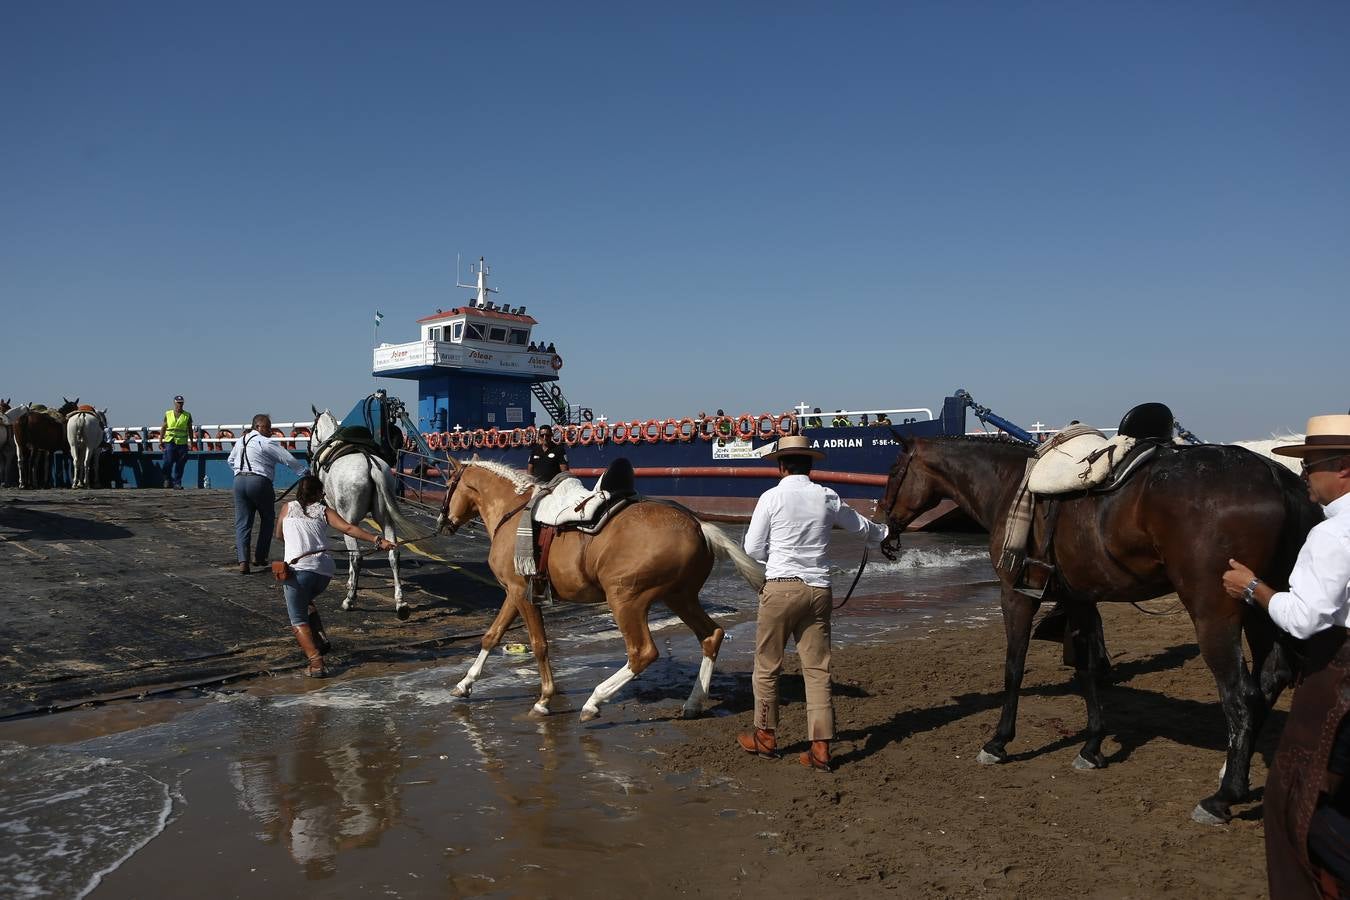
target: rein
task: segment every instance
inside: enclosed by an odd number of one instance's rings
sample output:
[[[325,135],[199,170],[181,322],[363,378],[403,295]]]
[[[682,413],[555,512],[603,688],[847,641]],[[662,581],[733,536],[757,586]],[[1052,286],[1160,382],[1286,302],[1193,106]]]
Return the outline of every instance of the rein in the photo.
[[[867,564],[869,556],[869,550],[865,544],[857,572],[849,589],[843,600],[832,608],[836,611],[842,609],[850,600]]]

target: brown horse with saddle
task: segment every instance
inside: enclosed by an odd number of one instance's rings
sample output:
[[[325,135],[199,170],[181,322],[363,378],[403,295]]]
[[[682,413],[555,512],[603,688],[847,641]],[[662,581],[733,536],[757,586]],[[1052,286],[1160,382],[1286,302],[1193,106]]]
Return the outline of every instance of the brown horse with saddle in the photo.
[[[38,405],[30,405],[16,408],[11,427],[17,454],[17,465],[20,488],[39,488],[52,486],[51,467],[52,455],[57,452],[69,452],[65,422],[67,415],[79,408],[79,397],[72,401],[67,398],[61,407],[54,409]]]
[[[1137,440],[1099,487],[1061,492],[1022,518],[1027,547],[1020,554],[1009,538],[1020,518],[1010,514],[1024,495],[1036,448],[1004,439],[951,437],[896,439],[901,448],[877,512],[890,523],[891,535],[882,550],[893,558],[905,526],[944,499],[951,499],[991,534],[991,554],[1002,586],[1001,603],[1007,639],[1003,710],[994,735],[978,756],[983,764],[1007,761],[1007,744],[1014,738],[1018,699],[1034,615],[1043,600],[1053,600],[1068,614],[1068,635],[1088,711],[1087,739],[1074,765],[1085,769],[1105,766],[1101,746],[1105,731],[1097,682],[1105,666],[1097,602],[1140,602],[1175,590],[1195,625],[1200,651],[1216,680],[1228,728],[1227,760],[1217,793],[1199,802],[1192,817],[1209,825],[1228,821],[1232,803],[1246,799],[1254,742],[1276,698],[1292,677],[1289,658],[1268,615],[1226,595],[1221,581],[1230,557],[1247,561],[1273,586],[1283,587],[1305,536],[1322,515],[1298,477],[1281,465],[1242,448],[1218,445],[1179,447],[1172,444],[1172,416],[1161,404],[1146,404],[1127,415],[1120,432]],[[1248,669],[1241,646],[1244,629],[1251,650],[1252,670]]]
[[[637,497],[631,464],[621,458],[610,467],[593,492],[582,489],[578,480],[565,474],[542,486],[523,472],[500,463],[478,460],[462,463],[450,457],[451,472],[437,527],[452,533],[474,518],[480,518],[492,540],[487,563],[506,592],[504,604],[482,640],[480,655],[452,693],[467,698],[489,654],[518,615],[524,619],[542,682],[533,713],[546,716],[555,690],[542,614],[530,591],[532,578],[547,577],[557,598],[582,603],[607,603],[625,641],[628,664],[595,688],[582,710],[583,722],[598,717],[601,705],[647,668],[659,655],[648,626],[648,611],[659,599],[693,631],[704,651],[699,673],[683,711],[686,717],[701,713],[724,633],[701,606],[698,595],[718,558],[730,559],[744,579],[758,590],[764,583],[763,569],[721,530],[676,504]],[[532,552],[537,545],[531,519],[536,516],[552,530],[545,559]],[[544,512],[543,501],[553,495],[568,497],[551,515]]]

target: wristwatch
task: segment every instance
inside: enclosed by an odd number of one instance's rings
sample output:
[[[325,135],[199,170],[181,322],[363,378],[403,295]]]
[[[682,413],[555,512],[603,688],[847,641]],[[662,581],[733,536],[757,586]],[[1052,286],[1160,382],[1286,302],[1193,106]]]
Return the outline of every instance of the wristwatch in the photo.
[[[1243,593],[1242,598],[1244,602],[1250,605],[1255,605],[1254,599],[1257,586],[1260,584],[1260,578],[1254,577],[1247,585]]]

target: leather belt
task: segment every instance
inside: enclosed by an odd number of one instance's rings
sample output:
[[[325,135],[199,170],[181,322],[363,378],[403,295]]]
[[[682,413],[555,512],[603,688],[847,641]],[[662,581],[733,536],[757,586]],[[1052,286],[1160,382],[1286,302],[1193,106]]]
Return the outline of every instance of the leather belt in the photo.
[[[803,579],[798,576],[790,576],[786,577],[776,577],[766,578],[766,582],[772,583],[777,582],[797,582],[804,583]]]

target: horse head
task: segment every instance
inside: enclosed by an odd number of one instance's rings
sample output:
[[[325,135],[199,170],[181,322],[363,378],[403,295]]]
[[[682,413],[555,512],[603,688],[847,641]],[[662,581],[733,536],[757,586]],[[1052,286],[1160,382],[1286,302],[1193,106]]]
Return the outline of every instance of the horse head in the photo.
[[[79,399],[78,395],[73,401],[63,396],[63,405],[56,411],[60,415],[66,415],[78,408],[79,404]]]
[[[311,446],[316,447],[328,440],[338,429],[340,423],[327,407],[321,412],[312,405],[315,417],[311,432]]]
[[[0,399],[0,414],[8,412],[11,408],[11,403],[10,398]]]
[[[471,489],[459,489],[468,466],[451,456],[447,456],[446,461],[450,469],[446,491],[436,523],[436,532],[448,531],[452,535],[477,512],[477,505]]]

